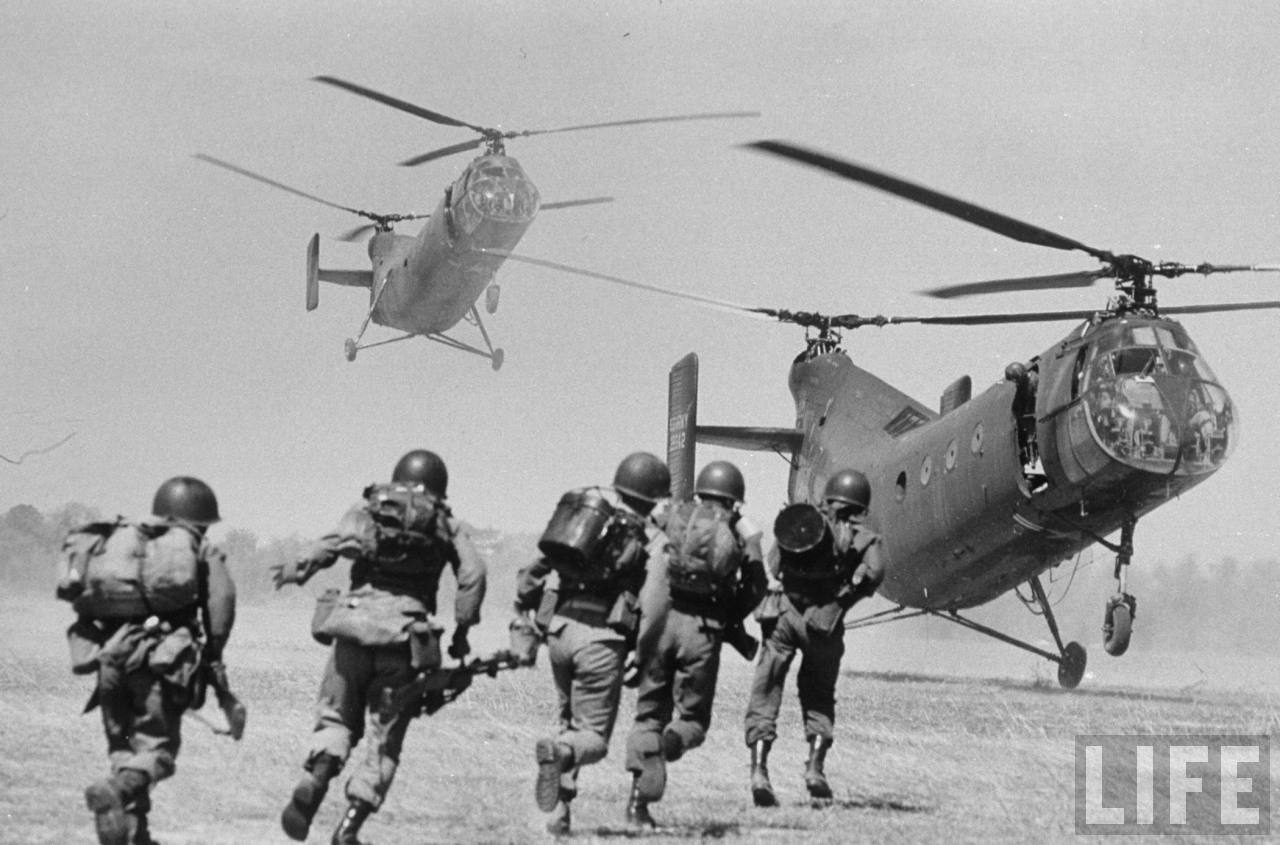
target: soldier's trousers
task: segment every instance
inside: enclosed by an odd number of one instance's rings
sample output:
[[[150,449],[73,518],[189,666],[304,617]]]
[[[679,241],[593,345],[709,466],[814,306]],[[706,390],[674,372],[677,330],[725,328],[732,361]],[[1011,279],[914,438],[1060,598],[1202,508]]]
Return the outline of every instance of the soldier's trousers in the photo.
[[[844,652],[843,626],[838,626],[830,635],[817,632],[807,626],[802,615],[784,601],[784,608],[772,633],[764,644],[755,669],[751,694],[745,718],[745,737],[748,747],[761,740],[773,741],[777,735],[776,722],[781,703],[786,676],[798,649],[803,655],[796,680],[806,739],[817,737],[832,739],[836,685]]]
[[[706,618],[671,609],[666,615],[653,647],[648,653],[637,696],[635,723],[627,739],[626,768],[637,775],[648,767],[664,765],[661,756],[663,732],[674,732],[679,738],[681,748],[686,751],[702,744],[710,727],[720,661],[722,633],[717,622],[709,626]],[[662,797],[661,786],[666,781],[664,776],[657,779],[658,787],[641,796],[645,801],[657,801]],[[652,779],[645,779],[646,788]]]
[[[145,666],[126,672],[105,666],[99,673],[98,699],[113,773],[127,768],[146,773],[152,785],[175,773],[175,760],[181,745],[181,719],[186,708],[187,692],[168,683],[157,673]]]
[[[403,712],[384,722],[378,714],[384,690],[404,685],[414,678],[409,644],[378,647],[363,646],[339,639],[334,645],[322,679],[317,706],[317,716],[308,763],[321,753],[327,753],[345,762],[363,737],[365,742],[362,758],[347,781],[346,797],[365,801],[376,809],[380,806],[395,776],[406,732],[415,713]]]
[[[581,766],[597,762],[606,756],[619,705],[627,645],[623,637],[608,627],[589,625],[567,617],[554,616],[548,634],[548,651],[558,696],[560,729],[556,739],[573,749],[573,767],[561,776],[561,791],[570,796],[576,795],[578,774]]]

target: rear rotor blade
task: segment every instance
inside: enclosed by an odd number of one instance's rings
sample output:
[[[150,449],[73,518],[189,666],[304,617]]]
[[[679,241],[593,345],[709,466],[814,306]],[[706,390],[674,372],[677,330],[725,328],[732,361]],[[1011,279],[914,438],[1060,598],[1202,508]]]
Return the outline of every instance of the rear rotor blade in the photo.
[[[351,82],[327,75],[313,76],[313,80],[334,86],[439,124],[469,128],[487,135],[493,131],[416,105]]]
[[[505,250],[489,248],[482,248],[475,251],[485,254],[497,256],[514,261],[552,269],[663,295],[687,300],[703,305],[751,316],[759,316],[759,310],[739,304],[687,292],[629,280],[618,277],[573,267],[555,262],[528,257]]]
[[[344,242],[353,242],[361,238],[366,234],[377,228],[372,224],[366,224],[355,227],[337,236],[337,240]]]
[[[789,159],[886,192],[1022,242],[1064,250],[1080,250],[1102,261],[1110,262],[1115,257],[1109,252],[1100,250],[1053,232],[875,170],[819,152],[776,140],[751,142],[743,146]]]
[[[609,203],[614,201],[614,197],[598,197],[594,198],[575,200],[563,201],[541,204],[539,210],[554,210],[596,204]]]
[[[365,212],[358,209],[342,205],[305,192],[238,166],[202,153],[193,154],[194,158],[290,193],[330,207],[362,216],[370,216],[370,212]]]
[[[945,286],[923,290],[919,292],[935,298],[946,299],[975,295],[1021,291],[1086,287],[1091,286],[1096,280],[1109,276],[1106,270],[994,280]]]

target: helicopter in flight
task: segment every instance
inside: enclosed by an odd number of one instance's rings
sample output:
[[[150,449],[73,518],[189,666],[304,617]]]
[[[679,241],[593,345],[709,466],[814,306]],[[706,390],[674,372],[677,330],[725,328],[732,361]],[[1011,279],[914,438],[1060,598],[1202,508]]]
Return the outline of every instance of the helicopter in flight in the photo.
[[[313,79],[439,124],[469,129],[480,136],[400,161],[401,166],[415,166],[458,153],[485,148],[444,191],[432,214],[377,213],[335,203],[206,154],[195,154],[197,159],[307,199],[371,220],[343,234],[338,240],[354,241],[372,232],[367,248],[373,267],[369,270],[324,269],[319,266],[319,234],[312,235],[306,254],[306,308],[313,311],[319,304],[319,282],[369,289],[369,306],[358,332],[344,342],[347,361],[354,361],[359,350],[419,337],[489,359],[494,370],[502,367],[504,351],[493,346],[476,304],[483,293],[488,314],[496,313],[501,292],[493,277],[540,212],[612,201],[609,196],[544,204],[537,189],[515,158],[506,155],[504,142],[509,138],[655,123],[759,116],[757,112],[718,112],[631,119],[547,129],[505,131],[469,123],[332,76],[318,76]],[[361,343],[371,322],[401,331],[401,335],[372,343]],[[477,327],[483,347],[445,333],[464,321]],[[394,233],[394,223],[427,220],[416,237]]]
[[[923,615],[941,618],[1054,661],[1061,686],[1073,689],[1083,678],[1088,654],[1078,642],[1064,643],[1040,577],[1094,543],[1115,553],[1116,590],[1104,607],[1104,649],[1117,657],[1128,649],[1137,604],[1126,579],[1139,518],[1209,478],[1230,457],[1239,432],[1236,406],[1186,330],[1172,315],[1280,308],[1280,301],[1159,307],[1154,279],[1248,271],[1280,272],[1280,266],[1155,263],[1131,254],[1115,254],[866,167],[782,141],[761,141],[746,145],[912,201],[1021,242],[1089,254],[1103,265],[1090,271],[979,282],[925,291],[936,297],[1080,287],[1113,278],[1116,290],[1103,309],[913,317],[828,314],[748,306],[652,285],[630,284],[713,307],[805,327],[807,345],[791,364],[788,381],[797,412],[791,427],[710,426],[698,422],[698,358],[692,352],[671,367],[668,400],[668,456],[674,498],[692,493],[695,443],[782,454],[789,462],[790,502],[818,504],[828,478],[847,467],[861,470],[871,483],[870,521],[881,532],[886,573],[878,593],[896,607],[846,623],[849,629]],[[841,347],[841,332],[867,326],[910,324],[974,326],[1075,320],[1076,326],[1037,355],[1011,362],[999,381],[975,397],[969,375],[945,387],[936,411],[857,365]],[[1044,617],[1057,649],[1050,652],[961,614],[1013,590]]]

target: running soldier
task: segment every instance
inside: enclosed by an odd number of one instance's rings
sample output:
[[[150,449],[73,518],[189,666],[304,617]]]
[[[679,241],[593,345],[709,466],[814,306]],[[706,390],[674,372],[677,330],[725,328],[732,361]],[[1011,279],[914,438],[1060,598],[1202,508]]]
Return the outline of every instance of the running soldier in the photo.
[[[761,618],[762,629],[768,631],[755,673],[745,721],[745,741],[751,751],[751,788],[756,806],[774,806],[778,803],[769,777],[767,759],[774,739],[785,679],[797,650],[803,654],[796,681],[809,751],[804,780],[811,798],[827,800],[833,795],[824,771],[825,755],[832,744],[836,686],[844,649],[844,615],[858,601],[875,593],[883,577],[878,537],[862,522],[870,502],[870,486],[863,473],[848,468],[833,475],[825,485],[822,508],[797,503],[782,510],[775,524],[776,547],[769,560],[778,613],[774,619]]]
[[[559,705],[560,729],[556,735],[537,740],[534,752],[538,766],[535,795],[538,808],[551,814],[546,829],[557,836],[570,833],[570,805],[576,796],[579,770],[605,758],[617,714],[627,652],[634,647],[639,620],[638,600],[645,580],[649,550],[662,535],[648,518],[658,501],[669,496],[670,474],[665,464],[653,454],[640,452],[629,456],[617,467],[612,488],[586,487],[564,494],[539,544],[543,556],[518,574],[516,611],[534,617],[534,624],[545,633]],[[549,584],[554,572],[559,583]]]
[[[69,633],[75,674],[97,673],[97,685],[88,707],[101,707],[112,776],[92,783],[85,791],[87,807],[94,813],[97,836],[101,845],[151,845],[148,820],[151,790],[160,781],[173,775],[181,741],[181,720],[185,710],[202,706],[207,682],[216,684],[220,699],[228,695],[222,657],[235,617],[235,589],[222,551],[205,538],[208,526],[221,518],[212,488],[198,479],[182,476],[166,480],[155,493],[151,520],[92,523],[71,532],[65,540],[57,596],[72,603],[79,618]],[[245,715],[241,706],[233,731],[238,739]]]
[[[445,566],[452,568],[457,585],[454,628],[447,654],[459,660],[469,653],[468,630],[479,622],[487,571],[465,528],[453,516],[446,503],[448,475],[444,461],[432,451],[416,450],[406,453],[395,466],[390,484],[369,485],[362,501],[349,510],[336,529],[311,545],[297,560],[273,572],[277,588],[287,583],[304,584],[316,571],[331,566],[340,557],[351,558],[350,591],[334,602],[330,614],[317,613],[312,632],[320,640],[334,645],[320,685],[316,722],[304,774],[282,814],[281,824],[288,837],[304,842],[331,780],[341,771],[355,745],[365,737],[364,757],[345,785],[349,807],[333,835],[333,845],[357,845],[360,826],[379,808],[396,773],[406,731],[417,712],[416,707],[384,715],[381,706],[388,693],[406,685],[422,670],[440,667],[439,639],[444,630],[435,620],[437,589]]]
[[[761,531],[738,512],[745,498],[745,482],[739,470],[731,463],[717,460],[704,467],[695,480],[695,500],[674,505],[661,522],[667,537],[664,549],[662,576],[654,566],[655,580],[661,576],[669,589],[668,607],[659,618],[646,619],[637,661],[641,670],[634,726],[627,740],[626,768],[633,774],[625,819],[635,827],[655,827],[648,805],[662,799],[666,783],[666,765],[703,743],[710,725],[720,661],[721,643],[728,640],[750,660],[756,643],[742,630],[741,621],[763,598],[767,582],[760,542]]]

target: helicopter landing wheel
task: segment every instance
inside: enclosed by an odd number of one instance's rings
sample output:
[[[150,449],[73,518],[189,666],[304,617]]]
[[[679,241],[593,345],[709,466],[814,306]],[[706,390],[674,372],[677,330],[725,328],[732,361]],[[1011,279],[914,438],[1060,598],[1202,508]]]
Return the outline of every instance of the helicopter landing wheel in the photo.
[[[493,350],[491,356],[491,365],[493,370],[498,371],[501,367],[505,357],[503,348],[498,348]]]
[[[358,348],[355,340],[351,338],[346,338],[344,345],[345,358],[350,362],[356,360]]]
[[[1108,601],[1104,619],[1104,647],[1108,654],[1119,656],[1125,653],[1129,645],[1136,602],[1132,596],[1122,593],[1114,596]]]
[[[1060,686],[1066,689],[1075,689],[1083,678],[1087,662],[1087,651],[1077,642],[1073,641],[1066,644],[1063,650],[1058,668],[1058,678]]]

